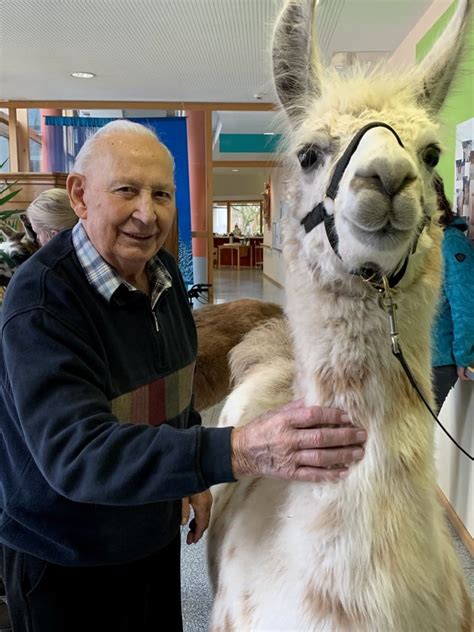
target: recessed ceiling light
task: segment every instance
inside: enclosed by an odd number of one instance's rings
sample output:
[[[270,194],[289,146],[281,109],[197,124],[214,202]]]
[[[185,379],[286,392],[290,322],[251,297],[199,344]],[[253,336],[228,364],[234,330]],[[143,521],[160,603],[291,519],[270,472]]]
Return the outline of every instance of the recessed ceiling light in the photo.
[[[232,172],[237,172],[240,170],[238,169],[232,169]]]
[[[272,132],[265,132],[262,134],[266,135],[270,135],[272,136],[276,134]]]
[[[71,73],[71,76],[75,78],[80,78],[87,79],[94,78],[96,75],[93,73],[89,72],[85,72],[79,71],[81,72],[75,72]]]

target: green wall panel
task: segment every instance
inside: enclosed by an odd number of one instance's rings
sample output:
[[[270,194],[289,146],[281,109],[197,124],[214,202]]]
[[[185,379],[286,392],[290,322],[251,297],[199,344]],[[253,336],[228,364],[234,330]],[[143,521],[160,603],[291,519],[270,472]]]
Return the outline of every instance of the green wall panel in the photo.
[[[281,135],[249,134],[220,134],[219,139],[219,151],[222,153],[276,153],[281,139]]]
[[[466,50],[461,69],[452,87],[451,93],[448,97],[440,113],[441,124],[441,135],[444,151],[437,169],[444,181],[446,193],[451,201],[453,200],[456,126],[470,118],[474,117],[474,30],[471,28],[468,34]],[[416,58],[418,62],[422,60],[440,36],[443,29],[449,21],[455,10],[457,2],[453,3],[417,44],[416,51]]]

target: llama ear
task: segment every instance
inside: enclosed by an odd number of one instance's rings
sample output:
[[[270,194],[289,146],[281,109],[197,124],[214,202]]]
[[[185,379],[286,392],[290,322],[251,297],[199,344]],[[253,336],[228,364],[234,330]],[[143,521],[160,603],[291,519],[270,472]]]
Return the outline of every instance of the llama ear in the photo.
[[[420,88],[419,93],[419,100],[430,110],[435,113],[439,111],[447,96],[452,82],[456,74],[456,70],[460,63],[472,5],[472,0],[459,0],[457,9],[453,17],[433,47],[414,72],[416,80]]]
[[[20,219],[23,225],[25,232],[25,234],[28,240],[36,244],[37,242],[37,236],[35,232],[32,227],[31,222],[30,222],[26,213],[22,213],[21,215],[20,213]]]
[[[15,234],[15,232],[12,227],[7,224],[3,223],[0,226],[0,235],[5,239],[3,240],[8,240],[12,238]]]
[[[273,73],[277,95],[291,121],[297,122],[304,113],[308,97],[316,97],[320,95],[319,64],[318,58],[314,45],[313,28],[316,0],[287,0],[275,26],[272,49]]]

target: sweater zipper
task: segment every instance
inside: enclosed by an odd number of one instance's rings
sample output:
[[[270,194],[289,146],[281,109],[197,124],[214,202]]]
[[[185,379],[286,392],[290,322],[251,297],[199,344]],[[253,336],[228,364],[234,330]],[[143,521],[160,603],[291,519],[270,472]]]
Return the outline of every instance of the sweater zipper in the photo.
[[[162,291],[157,300],[154,306],[152,306],[150,299],[149,301],[150,307],[153,317],[155,325],[156,331],[158,332],[160,331],[160,327],[158,319],[155,311],[157,308],[164,295],[167,293],[169,288],[167,288]]]

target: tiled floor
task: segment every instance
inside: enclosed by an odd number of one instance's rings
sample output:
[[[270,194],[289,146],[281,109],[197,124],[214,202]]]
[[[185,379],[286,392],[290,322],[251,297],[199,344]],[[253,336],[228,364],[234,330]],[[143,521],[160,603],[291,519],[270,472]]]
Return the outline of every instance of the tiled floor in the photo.
[[[184,632],[203,632],[207,630],[208,619],[212,602],[212,596],[207,574],[206,547],[206,538],[196,545],[186,545],[185,540],[186,529],[183,529],[182,564],[182,584]],[[239,272],[226,269],[214,270],[214,302],[223,302],[239,298],[255,298],[273,302],[284,305],[284,291],[266,279],[259,270],[243,270]],[[465,572],[466,578],[470,586],[471,594],[474,594],[474,560],[453,530],[451,529],[456,550]],[[215,425],[219,414],[220,406],[207,410],[202,419],[206,425]]]
[[[285,296],[283,290],[263,276],[262,271],[257,269],[241,269],[240,271],[223,268],[225,269],[214,270],[214,280],[213,284],[214,294],[214,303],[221,303],[240,298],[255,298],[284,305]],[[195,307],[201,306],[195,303]]]

